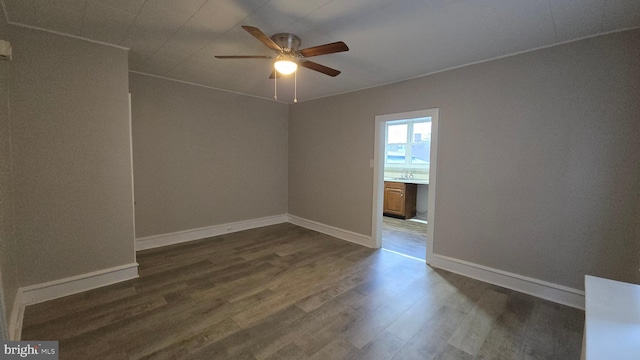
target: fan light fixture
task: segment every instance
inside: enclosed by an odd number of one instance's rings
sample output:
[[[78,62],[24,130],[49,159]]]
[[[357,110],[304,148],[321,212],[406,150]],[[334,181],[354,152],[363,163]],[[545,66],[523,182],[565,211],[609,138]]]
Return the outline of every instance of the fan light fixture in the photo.
[[[215,57],[221,59],[275,59],[274,64],[274,69],[271,74],[270,79],[274,79],[274,98],[277,99],[277,81],[278,73],[285,75],[294,74],[294,96],[293,103],[297,102],[297,71],[298,65],[311,70],[333,77],[339,75],[340,71],[325,66],[308,60],[306,58],[322,55],[348,51],[349,49],[345,43],[341,41],[307,48],[303,49],[299,49],[301,42],[299,37],[290,33],[279,33],[275,34],[270,37],[256,27],[242,25],[242,28],[269,48],[279,54],[274,58],[273,56],[257,55],[233,55],[229,56],[217,55]]]
[[[281,60],[277,60],[274,64],[275,69],[280,73],[284,75],[287,75],[292,73],[296,71],[298,66],[295,62],[288,59],[279,59]]]

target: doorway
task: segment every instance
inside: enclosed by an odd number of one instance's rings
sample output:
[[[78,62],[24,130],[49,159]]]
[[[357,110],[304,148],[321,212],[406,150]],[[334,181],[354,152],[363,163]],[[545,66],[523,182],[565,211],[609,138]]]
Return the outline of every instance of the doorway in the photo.
[[[439,108],[376,116],[374,151],[374,185],[372,223],[372,232],[376,247],[400,253],[429,263],[432,257],[434,240],[437,157],[438,120]]]

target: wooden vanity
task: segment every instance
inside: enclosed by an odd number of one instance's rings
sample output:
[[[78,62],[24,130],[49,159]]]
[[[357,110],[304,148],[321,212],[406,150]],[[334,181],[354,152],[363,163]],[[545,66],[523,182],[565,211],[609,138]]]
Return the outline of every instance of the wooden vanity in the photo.
[[[383,211],[384,215],[403,218],[404,219],[411,218],[416,216],[417,184],[401,182],[385,181],[384,184],[384,204]]]

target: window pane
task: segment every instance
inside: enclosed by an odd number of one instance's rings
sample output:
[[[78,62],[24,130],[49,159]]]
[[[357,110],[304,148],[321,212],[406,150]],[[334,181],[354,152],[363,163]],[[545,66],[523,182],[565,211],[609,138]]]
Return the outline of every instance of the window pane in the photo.
[[[423,122],[419,123],[414,123],[413,128],[413,143],[429,140],[431,136],[431,122]]]
[[[386,154],[386,160],[385,158],[387,164],[405,164],[406,160],[406,145],[402,144],[402,145],[396,144],[398,145],[387,145]]]
[[[407,142],[407,138],[408,124],[400,124],[396,125],[388,125],[387,144],[396,144],[401,143],[403,144]]]
[[[431,129],[431,122],[413,123],[413,132],[411,148],[411,164],[418,165],[427,165],[430,161],[430,151]]]

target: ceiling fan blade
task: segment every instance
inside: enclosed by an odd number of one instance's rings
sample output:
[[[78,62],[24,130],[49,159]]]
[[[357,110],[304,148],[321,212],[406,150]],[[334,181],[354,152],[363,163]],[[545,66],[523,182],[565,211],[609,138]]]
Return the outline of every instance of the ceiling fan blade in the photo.
[[[243,26],[241,27],[268,47],[274,50],[280,52],[284,50],[263,32],[259,29],[255,27],[249,26]]]
[[[335,69],[330,68],[326,66],[314,62],[308,61],[300,61],[299,64],[303,67],[316,71],[320,72],[327,75],[334,77],[340,74],[341,72]]]
[[[310,57],[341,52],[348,51],[349,49],[345,43],[341,41],[336,42],[318,46],[308,48],[300,50],[299,51],[300,54],[305,57]]]
[[[240,55],[234,56],[236,55],[232,56],[215,56],[215,58],[222,59],[273,59],[273,57],[269,56],[261,56],[255,55],[257,56],[249,55]]]

